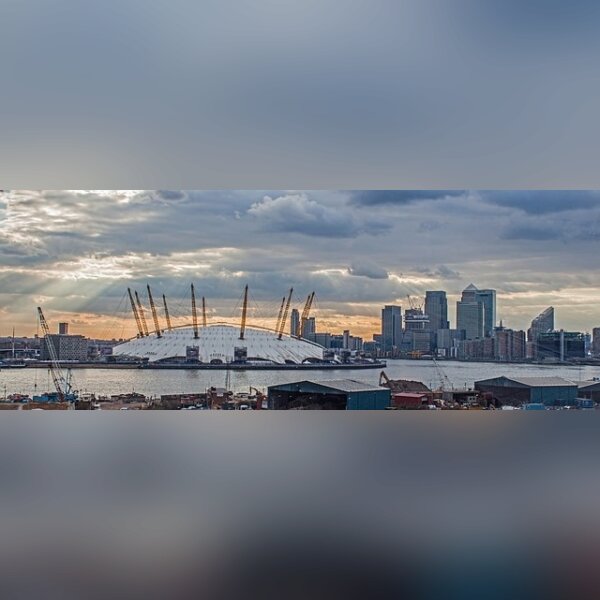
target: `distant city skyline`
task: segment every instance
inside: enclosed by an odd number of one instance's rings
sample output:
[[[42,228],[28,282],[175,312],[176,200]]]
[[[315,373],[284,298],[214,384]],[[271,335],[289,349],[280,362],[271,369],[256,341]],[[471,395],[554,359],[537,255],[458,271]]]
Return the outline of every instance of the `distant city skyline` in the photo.
[[[92,190],[84,191],[5,191],[0,193],[0,335],[36,333],[36,305],[42,305],[53,326],[69,321],[71,332],[96,337],[129,337],[135,334],[135,323],[123,298],[128,286],[143,292],[149,282],[158,299],[164,292],[171,301],[175,323],[190,321],[187,291],[192,280],[209,305],[209,320],[235,321],[239,315],[239,299],[246,282],[251,290],[251,323],[274,327],[282,296],[294,285],[294,308],[301,308],[308,292],[317,292],[313,311],[319,330],[341,333],[345,330],[368,339],[380,331],[381,308],[390,304],[409,308],[408,295],[424,303],[426,290],[447,291],[449,326],[456,327],[455,305],[468,285],[497,290],[497,318],[510,328],[527,330],[533,318],[549,306],[555,306],[557,328],[587,332],[600,325],[600,289],[595,272],[600,229],[600,192],[419,190],[415,191],[120,191]]]

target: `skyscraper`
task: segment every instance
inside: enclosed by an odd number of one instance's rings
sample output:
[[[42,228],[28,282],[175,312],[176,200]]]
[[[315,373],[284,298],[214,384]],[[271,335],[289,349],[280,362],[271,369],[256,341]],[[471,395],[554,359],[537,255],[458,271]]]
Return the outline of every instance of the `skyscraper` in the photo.
[[[474,339],[478,337],[493,337],[496,323],[496,290],[490,289],[479,290],[475,285],[471,284],[462,292],[462,299],[457,305],[457,329],[464,329],[467,333],[466,339]],[[473,306],[469,305],[481,304],[482,318],[481,329],[479,326],[479,311]],[[458,323],[459,317],[460,312],[463,324]]]
[[[402,323],[401,306],[387,305],[382,310],[382,316],[381,320],[382,328],[382,352],[391,352],[400,346],[402,335]]]
[[[300,336],[300,315],[298,309],[294,308],[291,313],[290,330],[290,335],[295,336]]]
[[[429,316],[430,329],[435,332],[440,329],[449,329],[448,314],[448,305],[446,293],[445,291],[426,291],[425,304],[425,314]]]
[[[543,333],[548,333],[553,331],[555,327],[554,318],[554,307],[548,307],[540,314],[534,318],[527,333],[527,337],[529,342],[537,343],[539,335]]]
[[[471,302],[462,300],[457,302],[457,329],[465,331],[465,340],[483,338],[484,328],[484,305],[480,302]]]
[[[494,331],[496,324],[496,290],[490,289],[485,289],[476,291],[476,296],[477,301],[483,304],[484,320],[484,337],[493,337]]]

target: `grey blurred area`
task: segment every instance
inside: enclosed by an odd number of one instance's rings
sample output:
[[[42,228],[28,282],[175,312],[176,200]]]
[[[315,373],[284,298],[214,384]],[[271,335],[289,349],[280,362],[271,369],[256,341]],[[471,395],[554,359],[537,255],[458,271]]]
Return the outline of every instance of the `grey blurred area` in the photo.
[[[0,102],[0,182],[4,188],[265,188],[425,188],[440,187],[505,188],[562,188],[599,187],[596,163],[600,123],[596,112],[600,83],[595,75],[600,14],[597,2],[528,1],[360,0],[269,0],[152,2],[136,0],[83,3],[72,0],[6,0],[0,4],[0,71],[2,75]]]
[[[96,418],[41,413],[27,420],[9,414],[0,424],[1,531],[0,594],[2,598],[279,598],[597,598],[598,574],[594,567],[600,541],[597,505],[599,482],[595,474],[598,455],[597,420],[587,414],[534,416],[487,413],[453,415],[447,413],[364,415],[293,414],[235,415],[100,415]]]

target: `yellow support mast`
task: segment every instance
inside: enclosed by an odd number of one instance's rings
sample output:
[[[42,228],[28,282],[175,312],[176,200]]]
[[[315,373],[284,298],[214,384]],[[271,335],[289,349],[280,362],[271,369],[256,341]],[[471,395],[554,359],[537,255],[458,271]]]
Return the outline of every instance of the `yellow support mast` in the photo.
[[[281,320],[283,314],[286,298],[287,297],[283,296],[282,300],[277,319],[276,327],[275,328],[275,332],[278,333],[279,331]]]
[[[246,325],[247,318],[248,298],[248,285],[246,285],[244,291],[244,295],[242,313],[239,339],[244,340]]]
[[[278,333],[278,339],[281,341],[285,327],[290,306],[293,292],[293,288],[291,288],[288,297],[283,316],[280,325]]]
[[[165,314],[165,318],[167,323],[167,327],[168,331],[172,331],[172,326],[168,309],[167,302],[165,295],[164,294],[162,295]]]
[[[147,285],[147,289],[149,301],[153,318],[155,328],[155,332],[158,338],[161,338],[162,336],[156,308],[151,291],[150,285]]]
[[[139,314],[143,329],[144,336],[149,336],[149,334],[146,320],[145,318],[144,309],[139,298],[138,292],[135,290],[135,297]]]
[[[193,328],[194,334],[194,339],[199,339],[198,328],[198,322],[197,315],[196,302],[194,285],[192,282],[191,287],[191,291],[192,313]]]
[[[127,289],[131,305],[132,311],[134,315],[135,320],[138,331],[138,338],[144,337],[144,334],[139,314],[130,288]]]

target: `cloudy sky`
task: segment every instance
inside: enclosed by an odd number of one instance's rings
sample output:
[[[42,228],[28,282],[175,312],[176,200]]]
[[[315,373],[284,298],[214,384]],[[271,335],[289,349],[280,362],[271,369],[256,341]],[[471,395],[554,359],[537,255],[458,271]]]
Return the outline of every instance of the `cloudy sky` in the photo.
[[[451,324],[455,319],[455,300],[468,283],[498,289],[498,314],[508,326],[522,328],[547,305],[556,306],[558,327],[588,330],[600,324],[600,291],[597,265],[600,236],[600,192],[435,190],[431,191],[94,191],[5,191],[0,196],[0,334],[7,335],[14,325],[20,335],[36,333],[36,305],[41,304],[53,326],[60,320],[70,321],[75,332],[106,337],[133,336],[135,329],[125,295],[128,286],[141,292],[149,282],[157,298],[166,293],[176,323],[189,321],[189,283],[194,281],[198,296],[206,296],[212,320],[237,320],[244,284],[250,284],[252,322],[273,326],[283,294],[293,285],[295,305],[301,306],[309,291],[316,290],[316,313],[320,330],[340,331],[346,328],[368,337],[378,329],[379,310],[384,303],[407,305],[407,294],[419,299],[427,289],[445,289],[449,295]]]

